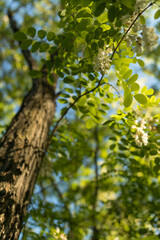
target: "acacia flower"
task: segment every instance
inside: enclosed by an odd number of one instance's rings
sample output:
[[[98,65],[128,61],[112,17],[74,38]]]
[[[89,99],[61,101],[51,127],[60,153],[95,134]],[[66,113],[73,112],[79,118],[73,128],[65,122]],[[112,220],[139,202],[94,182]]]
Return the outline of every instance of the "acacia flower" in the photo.
[[[146,129],[146,121],[143,119],[141,119],[140,123],[137,119],[135,122],[135,125],[131,125],[133,126],[130,128],[135,129],[135,134],[133,136],[135,140],[136,145],[140,147],[144,144],[145,145],[149,144],[148,143],[148,133],[147,133],[143,130]]]
[[[94,66],[94,68],[93,66],[94,71],[98,72],[96,71],[101,71],[102,74],[107,74],[109,69],[110,69],[111,65],[111,60],[109,56],[110,53],[112,53],[112,49],[110,47],[106,46],[105,49],[99,49],[98,56],[95,57],[93,62]]]

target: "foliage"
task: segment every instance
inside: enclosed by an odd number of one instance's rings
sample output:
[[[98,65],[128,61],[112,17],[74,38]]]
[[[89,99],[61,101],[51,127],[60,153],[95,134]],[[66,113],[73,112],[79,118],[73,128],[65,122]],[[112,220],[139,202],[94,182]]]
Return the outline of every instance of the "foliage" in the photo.
[[[41,66],[46,64],[48,81],[51,85],[55,84],[54,73],[58,76],[58,87],[60,91],[57,103],[57,116],[54,120],[50,133],[50,145],[42,166],[30,207],[21,239],[64,239],[68,239],[119,240],[136,239],[153,240],[159,239],[160,207],[160,180],[159,176],[160,166],[159,148],[160,134],[160,117],[158,109],[160,100],[152,88],[142,85],[135,67],[154,74],[155,65],[150,65],[145,68],[145,63],[152,57],[153,61],[159,57],[158,37],[153,26],[149,28],[147,12],[151,13],[158,22],[160,16],[159,1],[119,0],[98,1],[86,0],[67,0],[54,4],[48,0],[38,2],[33,0],[28,3],[17,2],[17,9],[24,8],[22,28],[11,37],[7,15],[2,16],[1,30],[2,36],[0,44],[7,42],[2,51],[2,79],[0,97],[6,99],[0,105],[2,131],[12,117],[15,109],[20,103],[22,95],[28,90],[31,84],[30,78],[35,79],[42,76]],[[25,64],[20,49],[30,51],[39,65],[39,69],[28,69]],[[31,14],[27,16],[27,8],[30,8]],[[11,5],[11,10],[17,12],[16,8]],[[1,5],[5,8],[5,2],[2,1]],[[16,43],[20,43],[20,48]],[[52,11],[49,10],[52,5]]]

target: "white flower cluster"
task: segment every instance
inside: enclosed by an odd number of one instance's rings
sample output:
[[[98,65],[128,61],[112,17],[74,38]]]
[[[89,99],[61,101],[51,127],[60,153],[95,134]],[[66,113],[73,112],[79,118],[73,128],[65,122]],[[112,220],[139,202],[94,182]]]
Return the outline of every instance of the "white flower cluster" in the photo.
[[[149,0],[136,0],[135,9],[137,11],[143,10],[147,5],[149,2]]]
[[[134,47],[135,45],[134,50],[138,55],[141,55],[144,51],[149,52],[153,50],[153,48],[157,46],[158,42],[158,36],[155,32],[155,28],[151,27],[146,27],[146,25],[142,25],[139,19],[137,19],[129,33],[125,38],[126,41],[128,46],[133,45]],[[131,17],[129,14],[123,17],[122,20],[122,21],[124,25],[124,31],[126,32],[129,27],[132,24],[138,13],[140,11],[146,7],[149,1],[147,0],[137,0],[136,3],[135,8],[135,12]]]
[[[63,233],[61,233],[59,228],[57,228],[55,233],[54,234],[54,239],[61,240],[67,240],[67,236]]]
[[[148,144],[148,133],[147,133],[143,130],[146,129],[146,122],[143,118],[141,121],[140,119],[140,123],[137,119],[135,122],[135,125],[132,126],[132,129],[135,129],[135,134],[132,136],[135,138],[135,142],[137,146],[141,147],[143,144],[146,145]]]
[[[104,50],[103,49],[99,49],[98,56],[95,57],[93,62],[94,66],[93,68],[95,72],[99,71],[103,74],[107,74],[109,69],[110,69],[111,65],[111,62],[109,54],[112,53],[112,48],[111,48],[107,46],[106,46]]]
[[[144,24],[143,27],[143,31],[142,33],[144,44],[145,51],[146,49],[148,52],[152,50],[154,47],[158,45],[158,36],[155,32],[155,28],[153,27],[151,27],[147,28]]]

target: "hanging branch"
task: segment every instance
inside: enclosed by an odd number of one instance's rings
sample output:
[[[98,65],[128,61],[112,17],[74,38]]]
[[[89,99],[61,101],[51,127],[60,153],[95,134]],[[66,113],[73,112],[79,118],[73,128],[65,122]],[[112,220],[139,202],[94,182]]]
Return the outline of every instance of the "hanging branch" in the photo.
[[[142,14],[150,7],[155,3],[156,3],[157,0],[153,1],[155,2],[152,2],[140,12],[138,14],[129,27],[124,34],[121,39],[118,43],[116,47],[113,52],[112,56],[111,57],[111,61],[113,58],[115,53],[119,47],[122,42],[125,38],[135,23]]]
[[[21,48],[21,51],[27,63],[30,70],[36,69],[36,64],[34,59],[33,59],[29,50],[22,50]],[[8,16],[11,28],[14,34],[15,33],[18,31],[19,31],[19,29],[21,28],[17,27],[17,23],[16,22],[13,18],[13,14],[11,10],[9,8],[7,14]],[[22,41],[18,41],[20,47],[21,42]]]
[[[108,83],[102,82],[104,75],[102,75],[102,76],[97,85],[97,86],[90,90],[85,92],[85,93],[82,94],[77,97],[77,99],[71,104],[69,106],[59,119],[56,123],[55,126],[52,131],[49,142],[48,141],[48,146],[51,143],[52,139],[52,138],[54,135],[59,125],[59,124],[71,108],[78,102],[80,98],[90,93],[95,91],[97,89],[104,84],[108,84],[110,86],[118,93],[119,97],[122,97],[120,93],[112,84]],[[150,7],[155,3],[156,3],[157,0],[154,0],[156,1],[150,3],[147,7],[142,10],[133,21],[125,33],[122,37],[117,46],[114,50],[112,55],[111,57],[111,61],[113,58],[115,53],[122,42],[132,27],[140,16]]]

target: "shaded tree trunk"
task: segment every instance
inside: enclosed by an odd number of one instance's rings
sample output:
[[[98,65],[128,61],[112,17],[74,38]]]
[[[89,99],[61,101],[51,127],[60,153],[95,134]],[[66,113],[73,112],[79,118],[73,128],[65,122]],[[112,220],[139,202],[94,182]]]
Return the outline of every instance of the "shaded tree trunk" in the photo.
[[[9,128],[1,140],[0,145],[0,240],[17,240],[22,229],[24,216],[26,215],[27,207],[32,195],[36,179],[40,169],[45,150],[47,146],[49,130],[52,122],[55,110],[55,95],[54,90],[47,82],[45,73],[43,77],[35,81],[32,88],[28,94],[24,99],[23,103],[19,111],[13,119]]]

